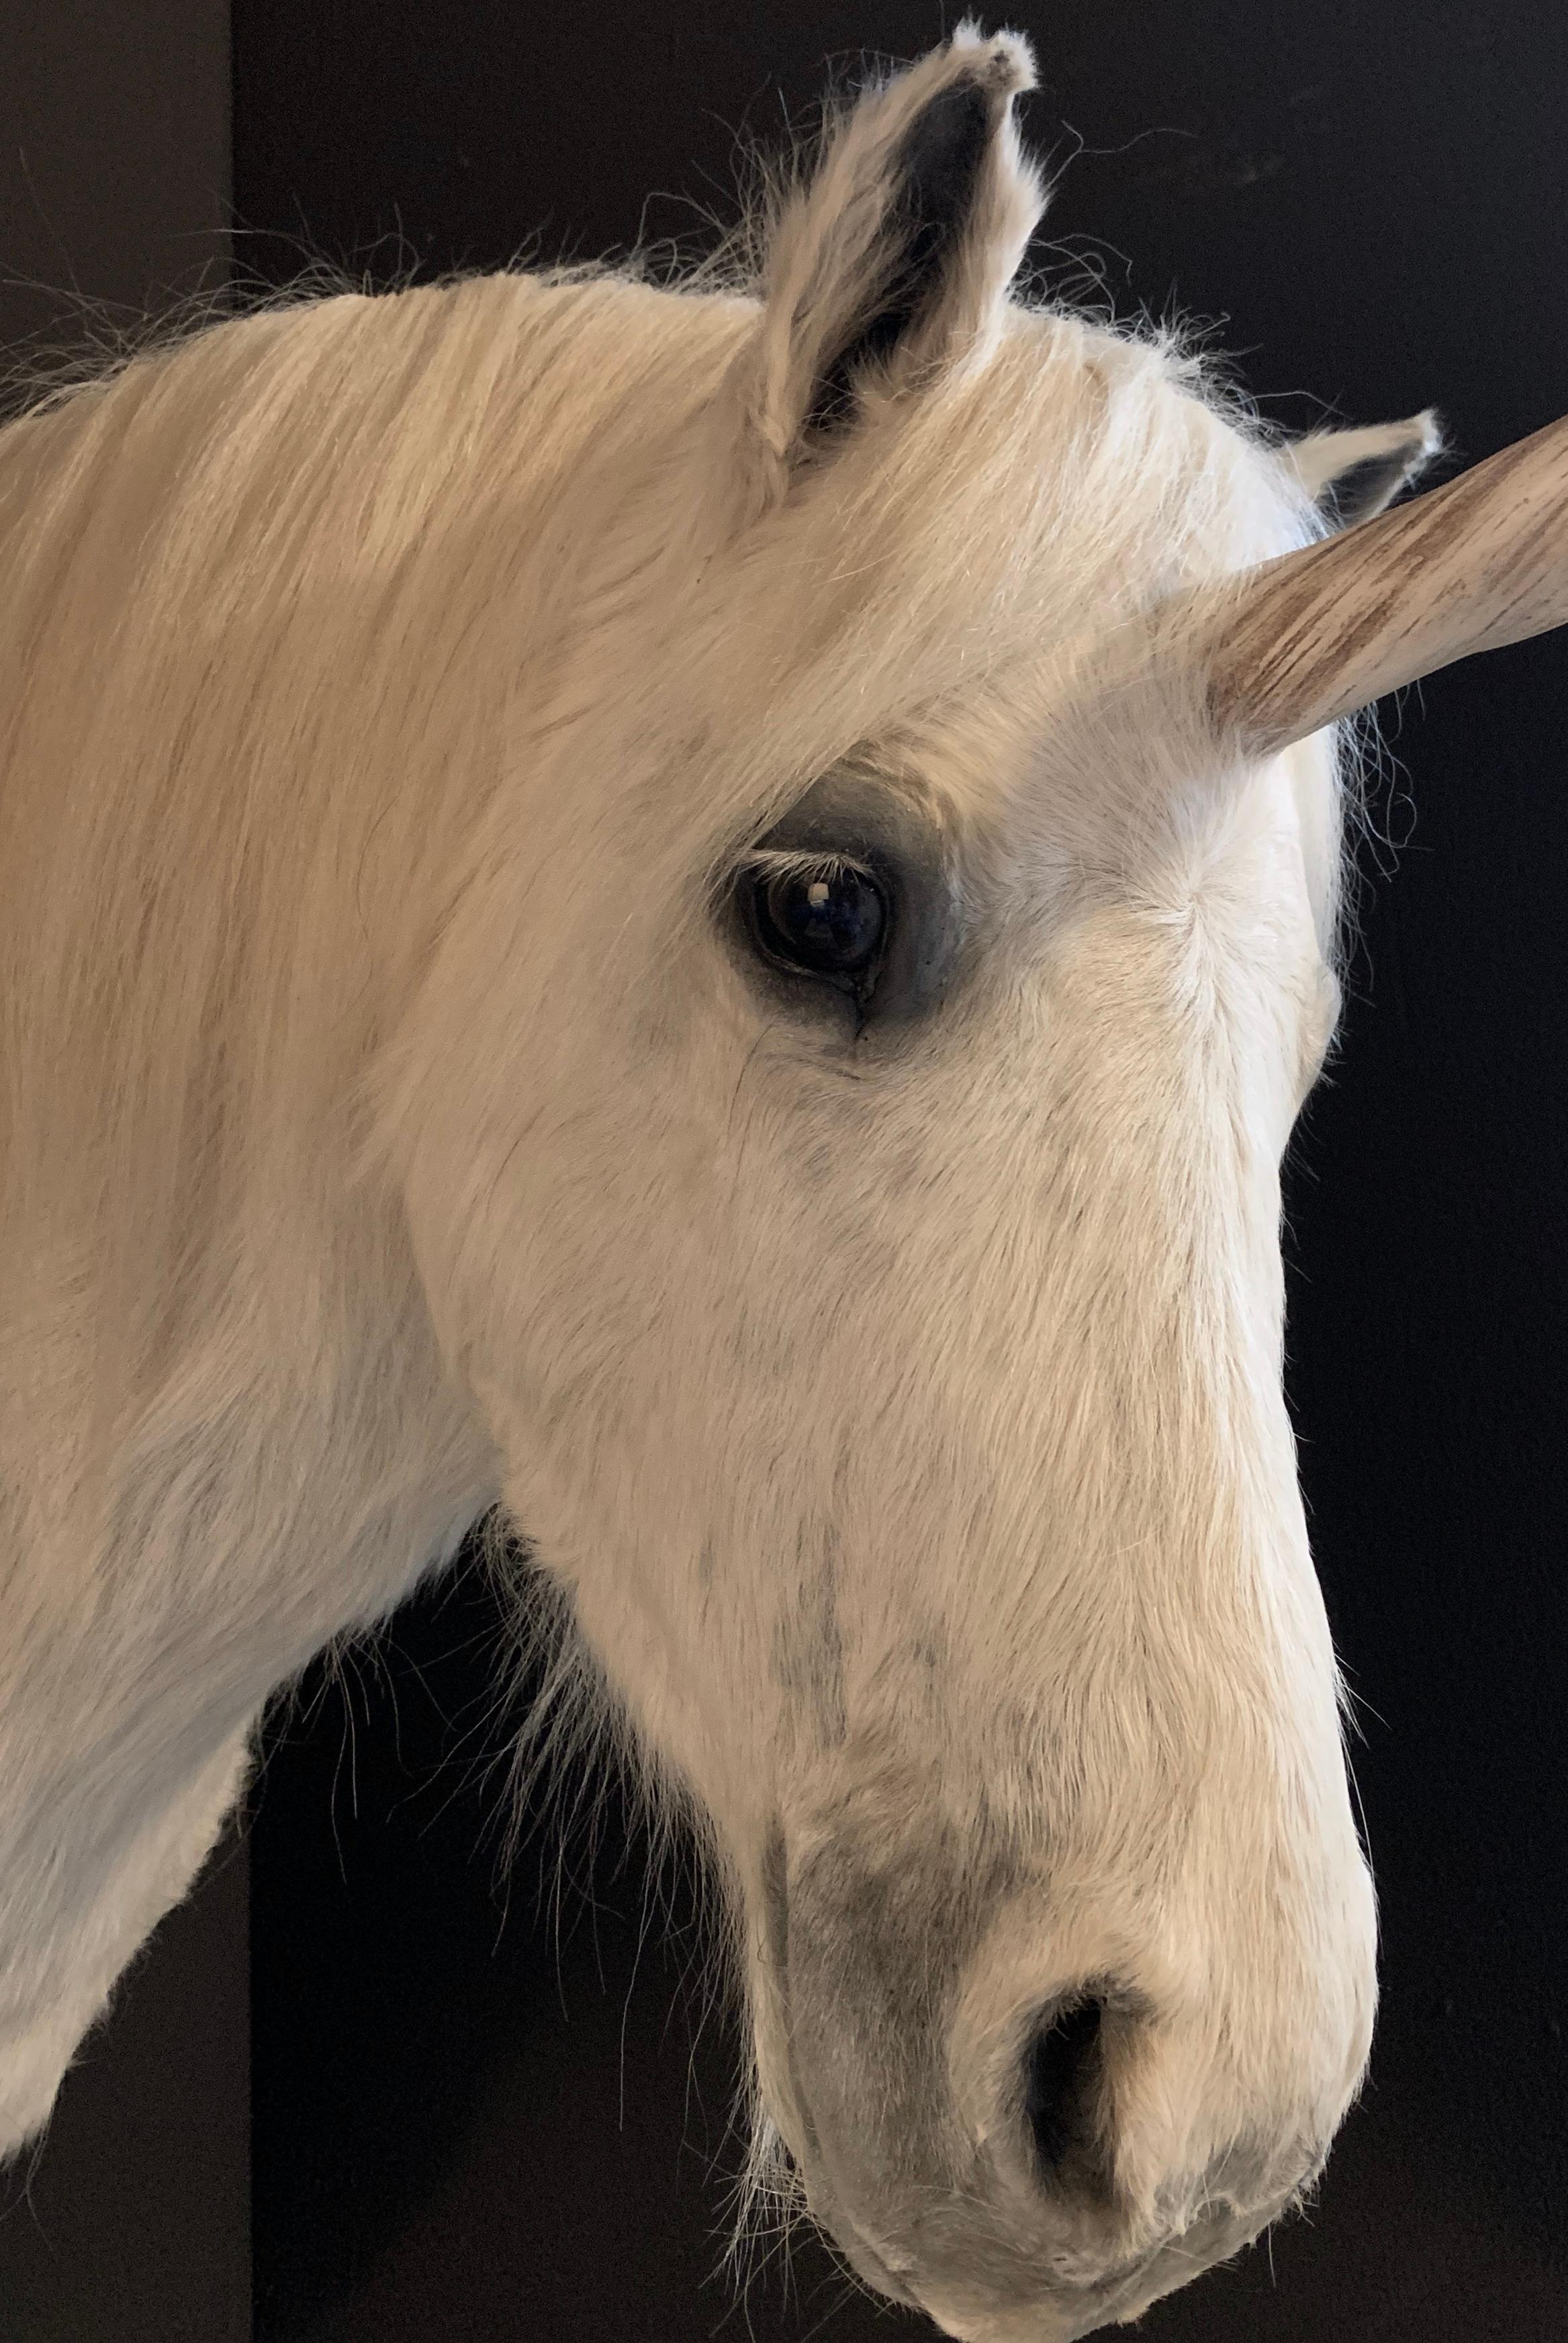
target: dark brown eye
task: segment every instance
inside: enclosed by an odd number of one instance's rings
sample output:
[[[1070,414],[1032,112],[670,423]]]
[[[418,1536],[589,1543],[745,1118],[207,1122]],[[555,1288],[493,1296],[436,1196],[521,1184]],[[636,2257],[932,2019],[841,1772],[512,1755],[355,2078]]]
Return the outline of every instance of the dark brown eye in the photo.
[[[859,990],[874,969],[887,928],[887,906],[880,889],[868,873],[851,864],[824,864],[753,876],[749,912],[757,941],[769,960],[799,972]]]

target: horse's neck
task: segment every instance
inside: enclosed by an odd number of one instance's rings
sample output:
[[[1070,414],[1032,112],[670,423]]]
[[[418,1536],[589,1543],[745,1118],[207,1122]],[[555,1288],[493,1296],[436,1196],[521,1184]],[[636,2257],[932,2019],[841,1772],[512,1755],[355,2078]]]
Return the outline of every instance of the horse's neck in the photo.
[[[410,1266],[392,1260],[383,1232],[353,1227],[388,1215],[347,1196],[334,1259],[331,1231],[306,1232],[286,1257],[260,1240],[226,1272],[225,1290],[173,1330],[155,1367],[111,1395],[112,1418],[95,1383],[91,1290],[63,1298],[54,1320],[8,1331],[0,1362],[7,1471],[0,1489],[0,1589],[10,1631],[29,1625],[42,1649],[91,1631],[121,1659],[135,1653],[139,1700],[209,1676],[214,1697],[248,1702],[297,1668],[325,1641],[378,1616],[397,1602],[460,1517],[472,1518],[495,1487],[496,1468],[471,1400],[442,1363]],[[0,1640],[0,1721],[6,1680],[23,1674],[15,1630]]]
[[[321,1644],[385,1614],[460,1525],[484,1508],[498,1477],[470,1400],[443,1365],[390,1201],[347,1192],[332,1212],[293,1212],[288,1244],[242,1220],[214,1249],[221,1263],[170,1309],[157,1350],[116,1365],[106,1389],[89,1244],[78,1277],[58,1280],[53,1302],[0,1331],[0,1843],[66,1782],[94,1784],[98,1816],[136,1798],[155,1754],[167,1750],[184,1771],[205,1762]]]
[[[276,1359],[235,1374],[234,1327],[216,1324],[172,1364],[166,1384],[99,1459],[85,1459],[60,1410],[80,1346],[44,1343],[29,1392],[6,1393],[7,1466],[0,1503],[0,2156],[44,2116],[70,2050],[136,1941],[189,1882],[243,1776],[246,1737],[267,1694],[326,1641],[386,1613],[429,1564],[444,1557],[494,1493],[495,1470],[468,1410],[412,1329],[400,1351],[327,1362]]]

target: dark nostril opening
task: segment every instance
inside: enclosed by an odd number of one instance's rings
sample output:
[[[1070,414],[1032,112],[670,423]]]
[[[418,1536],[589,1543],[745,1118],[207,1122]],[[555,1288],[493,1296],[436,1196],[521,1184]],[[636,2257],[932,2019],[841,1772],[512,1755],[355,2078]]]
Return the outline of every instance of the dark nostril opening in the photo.
[[[1070,2167],[1092,2167],[1097,2136],[1096,2107],[1101,2074],[1103,2004],[1097,1998],[1088,1996],[1059,2008],[1037,2034],[1029,2052],[1026,2070],[1025,2111],[1040,2162],[1047,2173],[1063,2177]]]

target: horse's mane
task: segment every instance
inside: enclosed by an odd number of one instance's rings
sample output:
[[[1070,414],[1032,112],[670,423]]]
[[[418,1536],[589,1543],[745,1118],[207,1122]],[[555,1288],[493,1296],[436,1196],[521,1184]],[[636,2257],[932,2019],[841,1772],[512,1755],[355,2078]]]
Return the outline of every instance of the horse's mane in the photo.
[[[124,1232],[124,1261],[166,1313],[239,1199],[300,1202],[276,1149],[335,1120],[447,907],[417,885],[434,850],[498,780],[497,717],[531,649],[546,649],[551,582],[568,567],[568,545],[542,559],[548,515],[588,444],[648,424],[658,381],[678,400],[723,319],[696,304],[671,335],[663,303],[615,278],[552,285],[505,276],[373,298],[341,297],[231,321],[117,367],[0,434],[0,715],[4,1175],[9,1275],[57,1292],[88,1230]],[[686,340],[649,382],[649,348]],[[134,1349],[144,1357],[157,1331],[139,1310]]]
[[[507,775],[503,718],[583,614],[572,585],[621,525],[619,505],[590,483],[649,463],[713,397],[755,311],[710,271],[676,298],[627,269],[484,277],[395,293],[299,301],[205,327],[49,398],[0,432],[0,1193],[11,1341],[35,1344],[64,1292],[95,1295],[94,1345],[113,1414],[235,1272],[233,1230],[286,1253],[318,1211],[324,1132],[355,1145],[367,1077],[459,902],[461,851]],[[902,461],[911,508],[936,507],[966,467],[1021,548],[1040,538],[1075,605],[1085,577],[1143,578],[1228,568],[1277,546],[1280,506],[1250,435],[1173,337],[1131,336],[1056,312],[1020,312],[972,408],[972,445],[916,432]],[[1070,447],[1070,496],[1040,483]],[[999,569],[1029,566],[996,528]],[[932,537],[932,562],[974,558]]]

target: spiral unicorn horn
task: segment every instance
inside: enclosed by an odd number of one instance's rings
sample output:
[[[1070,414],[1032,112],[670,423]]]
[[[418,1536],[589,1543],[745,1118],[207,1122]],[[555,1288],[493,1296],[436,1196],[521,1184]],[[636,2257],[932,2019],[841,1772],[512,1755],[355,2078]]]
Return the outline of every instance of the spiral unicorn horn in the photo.
[[[1473,654],[1542,634],[1568,621],[1568,417],[1503,450],[1444,487],[1327,540],[1282,557],[1212,593],[1207,669],[1211,709],[1255,755],[1278,750],[1396,689]]]

